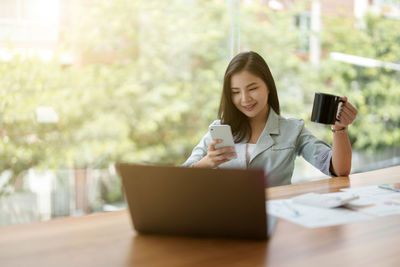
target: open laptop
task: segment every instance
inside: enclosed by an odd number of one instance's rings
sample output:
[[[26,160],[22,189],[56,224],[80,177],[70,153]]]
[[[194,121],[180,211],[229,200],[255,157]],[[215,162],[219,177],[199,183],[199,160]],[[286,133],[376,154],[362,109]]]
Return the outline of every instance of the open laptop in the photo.
[[[185,235],[192,236],[241,238],[250,239],[266,239],[273,226],[274,217],[269,216],[268,225],[265,204],[265,179],[263,170],[214,169],[198,168],[175,167],[147,166],[124,163],[116,163],[116,168],[122,180],[126,198],[128,203],[133,225],[136,231],[143,234]]]

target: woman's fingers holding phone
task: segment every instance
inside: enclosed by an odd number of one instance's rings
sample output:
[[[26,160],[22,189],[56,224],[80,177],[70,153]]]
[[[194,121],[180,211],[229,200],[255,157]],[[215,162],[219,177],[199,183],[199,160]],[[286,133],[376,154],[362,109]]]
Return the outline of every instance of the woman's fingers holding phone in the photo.
[[[236,156],[236,154],[234,150],[234,147],[225,147],[215,150],[209,151],[208,154],[209,156],[217,161],[219,161],[228,158],[228,159],[232,157]]]
[[[217,155],[221,155],[226,154],[232,152],[234,152],[234,147],[226,147],[222,148],[215,150],[216,154]]]
[[[235,152],[231,152],[231,153],[222,154],[213,156],[211,155],[209,156],[210,160],[212,163],[212,167],[216,167],[223,163],[230,161],[232,157],[233,157],[237,154]]]
[[[223,140],[219,139],[215,139],[217,140],[213,140],[208,147],[208,151],[212,151],[216,150],[215,145],[223,142]]]
[[[236,154],[234,151],[234,149],[230,149],[226,151],[226,152],[218,154],[215,157],[217,161],[218,161],[226,159],[229,159],[237,155]],[[217,151],[223,150],[221,149]]]
[[[234,151],[234,147],[225,147],[217,149],[215,149],[215,145],[222,142],[222,140],[218,139],[217,140],[213,140],[210,144],[208,148],[207,156],[209,160],[211,166],[209,167],[216,167],[221,164],[230,160],[231,160],[231,158],[236,156],[236,152]]]
[[[235,150],[236,149],[232,146],[227,147],[223,147],[218,149],[215,148],[215,145],[223,142],[223,140],[219,139],[215,140],[213,140],[210,144],[208,148],[208,153],[211,153],[215,155],[221,155]]]

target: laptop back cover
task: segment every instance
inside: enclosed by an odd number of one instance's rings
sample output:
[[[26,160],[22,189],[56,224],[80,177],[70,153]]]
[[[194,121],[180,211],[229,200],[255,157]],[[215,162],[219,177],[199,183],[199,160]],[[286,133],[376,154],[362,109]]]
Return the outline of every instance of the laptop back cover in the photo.
[[[265,200],[265,183],[264,172],[260,170],[214,169],[174,167],[146,166],[123,163],[115,165],[122,179],[134,227],[139,233],[154,234],[183,235],[198,236],[228,237],[258,239],[265,239],[267,235]]]

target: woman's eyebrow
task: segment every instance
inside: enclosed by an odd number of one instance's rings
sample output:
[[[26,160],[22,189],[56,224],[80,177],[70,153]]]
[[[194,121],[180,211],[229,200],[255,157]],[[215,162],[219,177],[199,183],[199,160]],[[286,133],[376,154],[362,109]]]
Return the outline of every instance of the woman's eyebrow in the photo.
[[[245,87],[250,87],[257,84],[256,82],[253,82],[249,84]]]
[[[245,87],[247,88],[257,84],[256,82],[253,82],[249,84]],[[235,89],[239,89],[241,88],[235,87],[231,87],[231,90]]]

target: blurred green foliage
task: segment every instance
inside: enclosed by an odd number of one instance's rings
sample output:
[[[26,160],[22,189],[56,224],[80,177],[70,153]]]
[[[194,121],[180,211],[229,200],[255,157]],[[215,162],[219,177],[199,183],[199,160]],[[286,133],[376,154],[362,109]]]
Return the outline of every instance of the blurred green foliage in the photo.
[[[81,64],[64,67],[56,61],[45,63],[36,58],[13,58],[12,62],[0,63],[0,171],[11,169],[15,175],[29,168],[103,168],[116,161],[179,165],[185,160],[207,129],[208,124],[216,118],[224,72],[229,60],[230,24],[229,1],[196,1],[92,0],[87,2],[86,8],[75,14],[71,27],[64,29],[60,51],[75,47]],[[312,125],[308,120],[315,90],[347,96],[359,111],[359,116],[349,132],[354,148],[377,151],[400,144],[400,113],[399,104],[400,72],[382,68],[366,68],[333,61],[327,56],[333,51],[362,56],[395,63],[400,63],[400,32],[392,29],[399,28],[400,21],[376,16],[367,16],[365,25],[357,28],[351,19],[326,19],[322,35],[324,55],[318,68],[311,65],[297,55],[300,33],[293,23],[293,17],[300,11],[300,6],[286,11],[274,12],[255,3],[241,8],[241,49],[258,51],[268,62],[276,81],[283,116],[304,118],[308,125],[329,142],[332,135],[326,129]],[[52,124],[38,123],[35,116],[37,106],[52,106],[60,117],[59,122]]]
[[[350,136],[356,149],[377,153],[389,147],[400,147],[400,111],[398,107],[400,102],[400,71],[383,67],[379,68],[369,68],[325,60],[321,67],[320,79],[326,81],[331,91],[341,95],[346,95],[359,111],[357,119],[351,127]],[[331,18],[326,20],[327,25],[324,38],[324,50],[329,51],[334,51],[377,60],[384,62],[400,64],[400,49],[398,45],[400,41],[400,32],[392,30],[400,28],[400,20],[370,14],[365,17],[365,21],[361,23],[351,19],[345,19]]]

